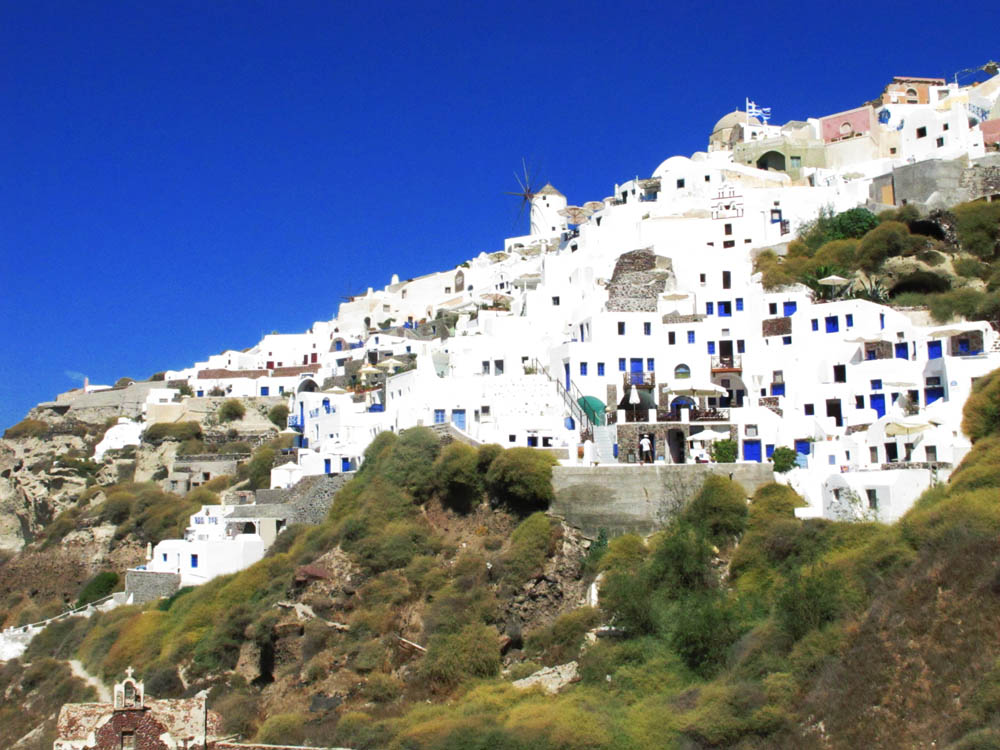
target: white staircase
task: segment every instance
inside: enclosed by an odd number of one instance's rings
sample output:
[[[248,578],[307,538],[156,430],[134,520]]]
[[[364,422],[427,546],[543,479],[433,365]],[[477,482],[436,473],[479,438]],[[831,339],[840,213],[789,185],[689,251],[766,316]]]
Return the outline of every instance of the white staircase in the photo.
[[[600,463],[616,463],[613,446],[617,439],[617,429],[616,425],[599,426],[593,426],[594,442],[594,459]]]

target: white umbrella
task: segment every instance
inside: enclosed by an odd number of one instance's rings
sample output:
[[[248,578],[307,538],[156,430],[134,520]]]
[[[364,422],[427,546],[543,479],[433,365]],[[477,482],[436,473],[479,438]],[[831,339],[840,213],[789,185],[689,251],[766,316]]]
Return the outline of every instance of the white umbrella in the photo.
[[[389,369],[394,368],[401,367],[405,364],[403,362],[393,357],[390,357],[377,363],[376,367],[385,369]]]
[[[839,286],[848,283],[849,280],[839,275],[833,274],[818,280],[818,284],[829,286]]]
[[[685,292],[671,291],[662,295],[663,300],[673,301],[677,300],[686,299],[691,295]]]
[[[922,432],[933,427],[930,423],[922,419],[908,418],[900,418],[886,423],[885,432],[886,436],[908,436]]]
[[[597,201],[589,201],[584,203],[582,207],[588,211],[595,212],[604,208],[605,206],[603,202]]]
[[[640,396],[638,390],[635,386],[632,386],[630,390],[629,401],[630,404],[636,405],[640,404]]]
[[[692,435],[688,438],[688,442],[708,442],[717,440],[730,439],[730,431],[718,431],[709,429]]]
[[[339,386],[334,386],[324,392],[337,395],[343,394],[348,392],[347,390]]]
[[[670,392],[678,395],[697,396],[710,396],[725,395],[729,392],[721,386],[709,383],[707,384],[694,384],[671,388]]]

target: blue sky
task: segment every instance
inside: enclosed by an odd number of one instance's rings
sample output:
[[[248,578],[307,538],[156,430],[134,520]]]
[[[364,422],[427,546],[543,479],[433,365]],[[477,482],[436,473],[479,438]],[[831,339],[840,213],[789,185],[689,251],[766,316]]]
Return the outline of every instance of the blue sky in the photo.
[[[649,174],[666,157],[703,149],[713,122],[749,97],[773,108],[775,122],[837,112],[876,97],[893,74],[947,76],[999,56],[987,10],[974,18],[937,4],[908,3],[904,12],[847,1],[820,12],[800,3],[770,3],[768,8],[682,3],[480,3],[202,2],[3,2],[0,6],[0,321],[0,426],[17,422],[32,405],[77,385],[69,373],[86,373],[95,384],[182,367],[215,352],[252,346],[265,331],[297,332],[333,315],[341,296],[459,263],[519,232],[513,172],[524,158],[575,203],[603,198],[616,181]]]

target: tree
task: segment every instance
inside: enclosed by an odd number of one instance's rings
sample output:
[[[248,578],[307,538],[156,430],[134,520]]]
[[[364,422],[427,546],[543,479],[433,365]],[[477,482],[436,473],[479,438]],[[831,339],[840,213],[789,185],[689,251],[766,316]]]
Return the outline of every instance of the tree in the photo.
[[[738,447],[736,441],[730,439],[714,441],[710,447],[710,453],[713,460],[717,463],[735,463],[737,456],[737,451]]]
[[[784,446],[778,446],[774,451],[771,458],[773,465],[774,471],[780,473],[786,473],[797,466],[797,455],[794,449]]]
[[[534,511],[547,509],[554,497],[552,486],[552,468],[557,460],[549,453],[525,447],[519,447],[506,450],[494,459],[486,476],[486,489],[493,502],[506,505],[515,512],[525,515]]]
[[[288,407],[284,404],[278,404],[271,408],[268,413],[268,419],[276,426],[280,429],[284,429],[287,425],[287,420],[289,413]]]

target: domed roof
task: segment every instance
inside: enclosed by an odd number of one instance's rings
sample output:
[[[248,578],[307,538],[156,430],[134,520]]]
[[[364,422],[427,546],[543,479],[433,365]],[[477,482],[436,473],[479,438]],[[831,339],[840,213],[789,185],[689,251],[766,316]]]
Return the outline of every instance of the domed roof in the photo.
[[[712,132],[714,133],[724,129],[729,129],[734,127],[739,124],[753,124],[760,125],[760,121],[755,117],[748,117],[746,112],[735,110],[727,114],[718,121],[715,125]]]

